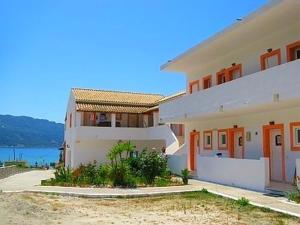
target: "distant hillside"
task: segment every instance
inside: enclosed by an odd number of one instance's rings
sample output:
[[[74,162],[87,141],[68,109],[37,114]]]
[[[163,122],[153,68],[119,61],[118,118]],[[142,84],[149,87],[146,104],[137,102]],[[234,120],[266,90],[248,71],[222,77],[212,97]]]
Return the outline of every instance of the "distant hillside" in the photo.
[[[63,141],[64,125],[59,123],[52,122],[47,120],[39,119],[35,119],[30,117],[22,116],[0,115],[0,146],[9,146],[32,147],[59,147]]]

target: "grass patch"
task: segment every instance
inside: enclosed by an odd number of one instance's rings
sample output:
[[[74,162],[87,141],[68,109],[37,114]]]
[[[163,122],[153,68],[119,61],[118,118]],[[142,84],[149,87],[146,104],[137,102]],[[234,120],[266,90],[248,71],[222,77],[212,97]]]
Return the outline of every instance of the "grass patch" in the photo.
[[[286,192],[285,195],[288,199],[289,201],[293,201],[300,204],[300,191],[295,191],[291,192]]]
[[[198,202],[198,205],[202,206],[214,205],[220,209],[225,211],[229,211],[236,212],[239,216],[246,215],[250,215],[253,219],[261,217],[262,214],[269,214],[271,218],[275,219],[276,222],[273,224],[277,224],[282,219],[286,219],[295,218],[291,216],[286,214],[273,211],[271,209],[267,208],[260,207],[254,206],[249,203],[249,200],[243,197],[237,200],[227,198],[208,192],[205,188],[200,191],[196,192],[182,193],[181,197],[187,200],[194,202]]]

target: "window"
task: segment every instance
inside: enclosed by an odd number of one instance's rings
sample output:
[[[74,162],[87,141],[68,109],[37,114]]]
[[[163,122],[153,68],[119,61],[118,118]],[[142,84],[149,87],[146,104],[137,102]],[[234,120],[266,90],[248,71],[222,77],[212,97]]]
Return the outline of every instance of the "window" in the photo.
[[[290,123],[290,134],[291,150],[294,151],[300,151],[300,122],[292,122],[294,123]]]
[[[227,148],[227,141],[228,143],[227,139],[228,139],[227,129],[220,129],[222,130],[218,130],[218,149],[221,150],[226,150]]]
[[[212,85],[212,77],[213,76],[209,75],[203,78],[203,89],[207,89],[211,87]]]
[[[191,94],[197,91],[199,91],[199,80],[194,80],[196,81],[191,81],[189,84],[189,93]]]
[[[295,59],[300,59],[300,48],[297,48],[295,51]]]
[[[264,70],[281,64],[281,53],[280,49],[276,49],[278,50],[271,51],[266,53],[260,56],[262,57],[260,59],[261,63],[261,70]]]
[[[241,77],[242,75],[242,65],[240,64],[237,65],[233,64],[232,67],[231,67],[227,69],[228,79],[230,81]]]
[[[122,114],[120,113],[116,113],[116,120],[122,120]]]
[[[217,82],[218,86],[220,84],[222,84],[226,82],[226,69],[224,69],[220,71],[217,73]]]
[[[202,147],[206,150],[211,150],[212,148],[212,131],[204,131],[203,136],[204,141],[203,142],[204,146]]]
[[[295,42],[291,44],[290,44],[286,47],[287,49],[287,61],[289,62],[295,60],[300,59],[300,41],[296,41],[298,42]]]

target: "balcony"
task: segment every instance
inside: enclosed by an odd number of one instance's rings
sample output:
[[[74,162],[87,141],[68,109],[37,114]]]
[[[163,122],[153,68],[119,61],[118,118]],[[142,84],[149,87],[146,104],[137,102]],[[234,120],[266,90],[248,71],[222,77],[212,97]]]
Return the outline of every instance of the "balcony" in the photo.
[[[176,140],[176,137],[171,130],[169,126],[165,125],[160,126],[145,128],[137,128],[103,127],[96,127],[80,126],[75,128],[75,137],[76,141],[91,140],[164,140],[172,142]]]
[[[219,118],[244,114],[255,112],[260,112],[283,107],[290,107],[299,104],[300,94],[300,60],[295,61],[284,64],[262,71],[207,89],[188,95],[182,97],[170,102],[165,103],[160,106],[160,122],[184,122],[196,119],[198,120],[212,118]]]

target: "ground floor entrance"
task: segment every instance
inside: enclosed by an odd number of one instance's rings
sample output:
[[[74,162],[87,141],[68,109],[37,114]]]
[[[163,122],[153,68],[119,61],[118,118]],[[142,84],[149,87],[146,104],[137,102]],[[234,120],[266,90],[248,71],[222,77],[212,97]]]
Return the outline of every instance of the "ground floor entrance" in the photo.
[[[232,158],[243,159],[244,157],[244,128],[232,128],[228,130],[229,140],[229,156]]]
[[[199,141],[200,135],[200,133],[196,131],[194,131],[190,133],[190,140],[189,157],[188,164],[189,170],[194,171],[196,170],[197,166],[197,154],[199,150],[200,144],[200,139]]]
[[[284,139],[284,125],[282,124],[274,124],[272,125],[264,125],[263,128],[263,137],[264,157],[265,157],[269,158],[270,176],[270,180],[273,181],[277,181],[281,182],[285,181],[285,160]]]

